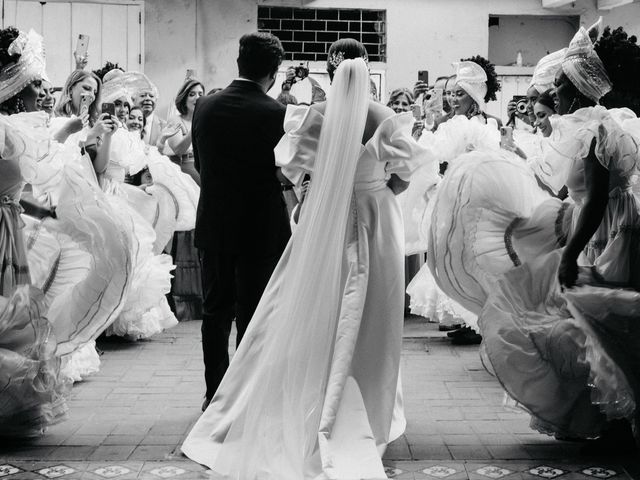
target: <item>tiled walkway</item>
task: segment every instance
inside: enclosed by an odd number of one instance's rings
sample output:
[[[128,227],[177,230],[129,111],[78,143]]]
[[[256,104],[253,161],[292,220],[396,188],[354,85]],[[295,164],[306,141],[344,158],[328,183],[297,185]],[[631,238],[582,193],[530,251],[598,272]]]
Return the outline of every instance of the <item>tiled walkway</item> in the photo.
[[[52,478],[101,480],[214,478],[201,467],[182,456],[178,448],[186,433],[199,415],[203,389],[199,322],[187,322],[148,341],[133,343],[99,343],[103,351],[101,372],[73,388],[68,420],[51,428],[44,437],[29,443],[0,445],[0,477],[7,480]],[[453,347],[433,326],[411,319],[406,324],[402,368],[406,415],[408,423],[406,434],[390,446],[385,457],[389,477],[404,479],[486,480],[504,478],[508,480],[525,479],[627,479],[638,467],[638,460],[628,456],[598,458],[580,454],[583,445],[558,441],[530,431],[526,414],[503,407],[503,394],[495,379],[485,372],[480,362],[477,347]]]

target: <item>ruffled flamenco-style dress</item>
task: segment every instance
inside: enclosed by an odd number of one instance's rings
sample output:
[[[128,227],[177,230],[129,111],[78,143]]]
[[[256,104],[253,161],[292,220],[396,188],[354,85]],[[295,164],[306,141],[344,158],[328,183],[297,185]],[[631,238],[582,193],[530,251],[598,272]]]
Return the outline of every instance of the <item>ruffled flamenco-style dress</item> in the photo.
[[[170,256],[165,254],[155,254],[154,247],[157,237],[154,225],[167,242],[175,223],[176,208],[169,203],[169,209],[160,207],[158,200],[141,189],[124,183],[126,173],[136,173],[145,167],[145,155],[143,151],[133,149],[132,134],[120,129],[114,133],[107,169],[99,177],[99,183],[113,209],[118,212],[119,220],[132,235],[134,242],[131,253],[133,266],[131,283],[122,309],[117,319],[109,325],[105,332],[107,336],[113,335],[135,340],[147,338],[177,324],[177,320],[170,309],[165,296],[169,291],[172,271],[174,267]]]
[[[464,116],[456,116],[441,125],[435,132],[425,132],[418,141],[426,149],[436,165],[446,163],[447,169],[444,174],[444,180],[460,155],[474,150],[495,149],[499,148],[499,133],[495,124],[482,122],[477,118],[468,119]],[[402,194],[404,198],[405,233],[407,240],[407,247],[413,251],[427,251],[435,198],[439,189],[443,188],[443,179],[434,174],[432,162],[421,167],[414,175],[407,191]],[[427,317],[430,321],[450,326],[455,325],[466,325],[477,331],[477,315],[471,312],[457,301],[449,297],[440,289],[426,263],[407,286],[407,293],[410,297],[410,309],[412,313]]]
[[[24,233],[32,282],[44,292],[47,315],[58,342],[56,353],[62,360],[62,376],[73,381],[78,381],[99,369],[99,358],[95,349],[95,340],[120,314],[131,286],[133,241],[131,232],[120,219],[99,186],[91,163],[86,155],[82,155],[77,138],[72,138],[61,144],[52,140],[52,132],[68,119],[60,119],[51,126],[46,113],[12,115],[11,121],[23,134],[36,153],[20,160],[23,175],[32,188],[34,197],[46,205],[56,207],[57,219],[39,220],[23,216],[25,224]]]
[[[54,424],[64,419],[67,409],[65,398],[69,385],[61,379],[59,374],[60,360],[55,354],[57,343],[50,323],[47,319],[44,295],[42,291],[30,285],[30,280],[26,249],[22,233],[21,208],[19,202],[24,183],[20,168],[19,157],[24,154],[25,145],[8,121],[0,116],[0,368],[0,437],[27,437],[40,435],[48,425]]]
[[[434,266],[436,276],[449,294],[464,301],[480,314],[479,323],[484,340],[483,354],[487,368],[495,374],[509,395],[532,415],[532,427],[543,432],[565,437],[596,438],[611,419],[624,418],[637,422],[637,396],[640,390],[640,204],[632,189],[633,176],[637,174],[640,138],[640,122],[629,109],[609,110],[597,105],[553,120],[554,130],[545,162],[556,169],[555,185],[567,184],[570,202],[536,196],[532,174],[524,171],[508,153],[488,154],[459,163],[452,173],[450,188],[463,193],[460,198],[442,196],[437,207],[446,234],[432,230],[438,256]],[[557,279],[563,245],[576,227],[586,193],[583,158],[587,157],[594,138],[596,159],[609,171],[609,200],[601,224],[578,259],[579,275],[576,287],[562,292]],[[500,166],[502,189],[493,176]],[[456,216],[455,220],[445,221],[447,215]],[[444,248],[445,236],[452,247]],[[474,196],[474,188],[483,191]]]
[[[398,202],[386,183],[389,173],[395,173],[405,180],[425,159],[424,151],[410,136],[411,114],[402,114],[385,119],[367,144],[361,145],[342,252],[342,281],[335,285],[316,285],[313,304],[299,307],[308,314],[293,318],[282,313],[283,305],[296,299],[295,271],[301,267],[291,260],[299,249],[310,247],[296,243],[302,228],[298,225],[264,293],[249,327],[213,400],[184,442],[182,450],[188,457],[230,478],[257,479],[386,478],[381,458],[387,444],[401,435],[406,423],[403,413],[399,371],[403,324],[404,244],[402,217]],[[297,185],[308,172],[313,177],[318,142],[323,125],[323,115],[312,108],[289,106],[284,125],[285,135],[276,149],[276,160],[285,175]],[[310,321],[314,313],[335,302],[336,310],[327,313],[328,322]],[[322,253],[316,251],[315,269],[324,269]],[[305,211],[303,206],[300,222],[305,222]],[[315,275],[312,269],[305,274]]]

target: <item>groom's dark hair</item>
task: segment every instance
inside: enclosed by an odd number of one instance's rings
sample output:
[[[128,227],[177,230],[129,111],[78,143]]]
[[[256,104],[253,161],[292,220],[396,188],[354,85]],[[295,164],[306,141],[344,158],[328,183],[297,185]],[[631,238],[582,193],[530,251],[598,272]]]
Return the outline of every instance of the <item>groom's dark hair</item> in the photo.
[[[280,41],[277,37],[269,33],[261,32],[256,32],[242,35],[239,42],[239,55],[237,61],[240,76],[245,77],[249,79],[256,80],[275,73],[281,63],[284,56],[284,50]]]

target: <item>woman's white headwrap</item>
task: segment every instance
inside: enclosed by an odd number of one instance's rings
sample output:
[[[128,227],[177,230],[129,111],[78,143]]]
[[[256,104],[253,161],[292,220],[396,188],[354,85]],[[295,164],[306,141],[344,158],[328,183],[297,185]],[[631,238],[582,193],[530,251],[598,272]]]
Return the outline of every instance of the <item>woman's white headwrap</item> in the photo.
[[[20,92],[31,83],[37,80],[43,80],[47,81],[45,54],[43,44],[43,38],[32,29],[28,33],[20,32],[18,37],[12,42],[8,48],[9,55],[19,54],[20,56],[17,62],[6,65],[0,69],[0,104],[11,98]]]
[[[487,76],[485,71],[481,66],[474,62],[470,61],[461,61],[453,64],[457,68],[456,75],[456,85],[460,86],[476,102],[478,106],[482,108],[485,104],[484,98],[487,92]]]
[[[567,48],[562,49],[548,54],[540,59],[535,68],[530,86],[532,86],[540,93],[542,93],[552,88],[553,88],[556,75],[561,66],[565,56]]]
[[[598,23],[590,28],[588,32],[584,27],[580,28],[573,38],[567,50],[562,63],[562,70],[577,89],[588,98],[597,103],[599,102],[600,98],[612,89],[612,84],[605,69],[604,65],[598,56],[594,48],[590,32],[594,33],[597,39],[598,29],[602,19],[600,19]]]
[[[111,103],[116,100],[125,97],[131,104],[131,93],[125,84],[125,73],[118,69],[114,69],[106,73],[103,79],[103,86],[101,94],[102,101],[106,103]]]
[[[157,100],[158,96],[158,89],[145,74],[133,71],[123,73],[122,78],[125,86],[129,91],[134,99],[141,93],[146,92],[151,92]]]

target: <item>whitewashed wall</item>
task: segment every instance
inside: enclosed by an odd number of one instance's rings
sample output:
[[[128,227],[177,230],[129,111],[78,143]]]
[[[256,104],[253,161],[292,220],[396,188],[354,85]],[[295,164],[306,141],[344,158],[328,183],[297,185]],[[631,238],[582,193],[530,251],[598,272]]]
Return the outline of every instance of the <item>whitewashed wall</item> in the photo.
[[[146,64],[145,71],[156,81],[161,91],[161,107],[165,108],[179,87],[187,68],[195,68],[208,88],[225,86],[236,76],[237,41],[242,34],[257,30],[257,5],[282,5],[318,8],[364,8],[387,9],[387,45],[388,63],[373,67],[386,71],[386,91],[412,84],[419,70],[428,69],[434,76],[452,73],[450,62],[475,54],[488,55],[488,15],[579,15],[582,24],[588,25],[603,13],[605,24],[624,25],[629,32],[640,34],[640,3],[631,4],[609,11],[596,11],[596,0],[576,0],[575,6],[556,10],[544,9],[540,0],[296,0],[145,0],[146,19],[145,30]],[[311,68],[322,68],[319,63]]]

